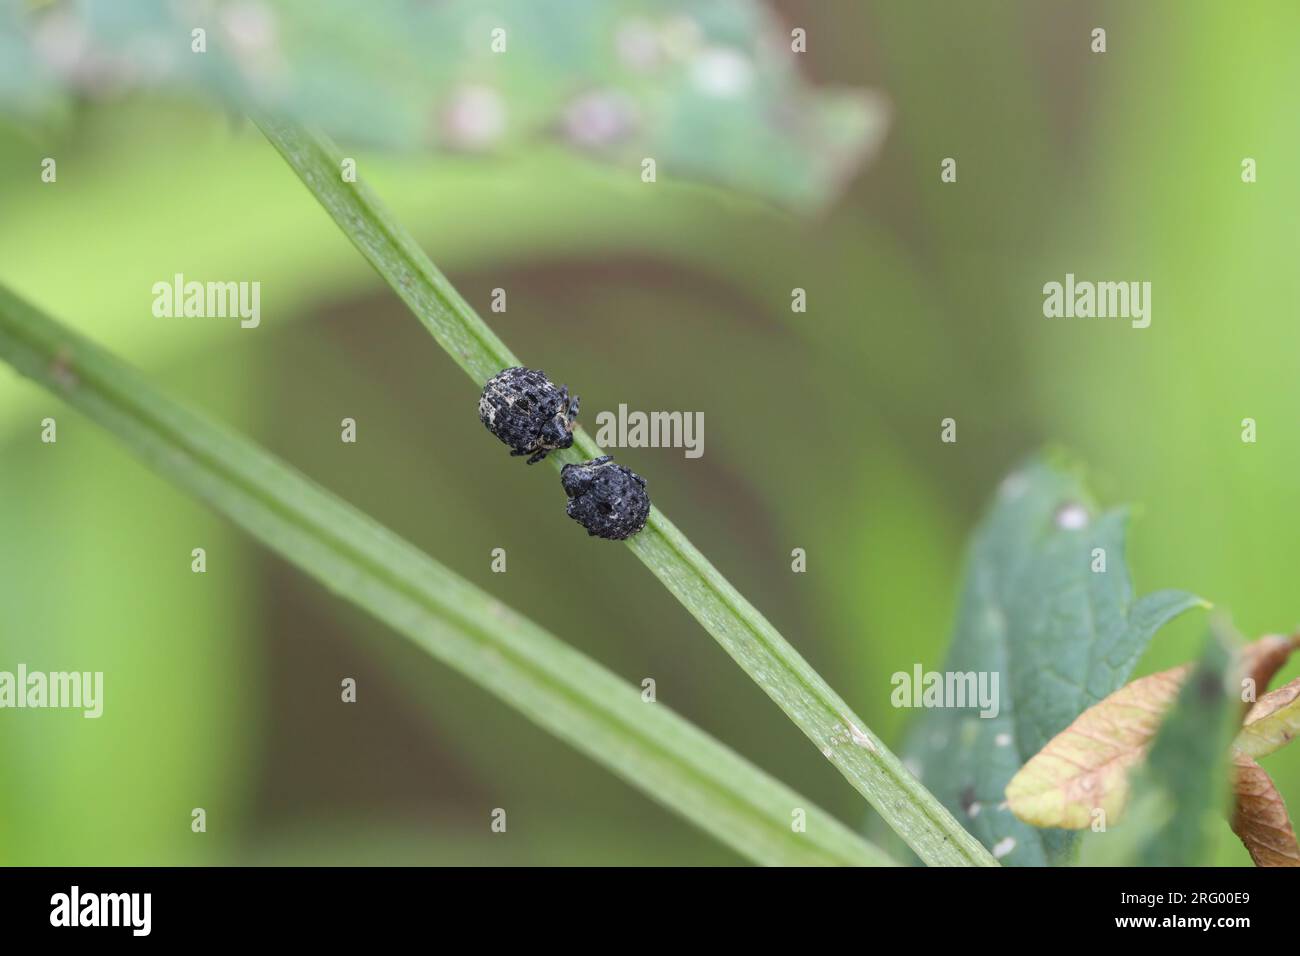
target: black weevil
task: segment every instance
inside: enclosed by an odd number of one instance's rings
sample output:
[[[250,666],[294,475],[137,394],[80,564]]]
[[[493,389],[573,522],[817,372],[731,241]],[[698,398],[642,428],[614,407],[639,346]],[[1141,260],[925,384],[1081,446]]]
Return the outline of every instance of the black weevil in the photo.
[[[566,386],[556,387],[542,371],[520,367],[510,367],[496,374],[484,386],[479,402],[479,416],[484,425],[504,443],[511,447],[511,456],[531,455],[527,463],[532,464],[542,460],[552,450],[569,448],[572,444],[572,432],[579,409],[579,397],[570,395]]]
[[[624,540],[644,529],[650,508],[650,499],[646,492],[644,479],[626,467],[613,463],[611,456],[603,456],[579,465],[566,464],[561,471],[561,481],[569,500],[566,509],[567,514],[585,527],[590,535],[612,540]]]

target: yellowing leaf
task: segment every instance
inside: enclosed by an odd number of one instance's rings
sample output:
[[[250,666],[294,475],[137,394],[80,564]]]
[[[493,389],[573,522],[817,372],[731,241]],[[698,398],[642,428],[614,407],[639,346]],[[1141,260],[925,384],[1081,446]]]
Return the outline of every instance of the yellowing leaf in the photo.
[[[1191,670],[1190,664],[1135,680],[1088,709],[1025,764],[1005,789],[1009,807],[1020,820],[1035,826],[1083,829],[1093,823],[1094,810],[1101,809],[1109,820],[1118,816],[1128,797],[1127,769],[1143,759],[1162,721]]]
[[[1252,757],[1235,749],[1232,755],[1236,805],[1230,826],[1246,847],[1256,865],[1262,867],[1300,867],[1300,850],[1282,797],[1269,776]]]
[[[1283,746],[1300,733],[1300,677],[1288,684],[1262,696],[1246,715],[1245,722],[1234,743],[1235,747],[1252,757],[1258,757],[1269,754]]]
[[[1137,679],[1083,712],[1072,724],[1046,744],[1011,780],[1005,792],[1009,808],[1022,821],[1038,827],[1081,829],[1092,824],[1094,811],[1101,809],[1110,823],[1118,819],[1128,796],[1128,770],[1143,759],[1164,716],[1173,703],[1190,670],[1188,665]],[[1261,697],[1249,714],[1235,745],[1251,757],[1269,753],[1300,732],[1300,680]],[[1300,643],[1300,635],[1289,637],[1270,635],[1239,648],[1236,659],[1236,672],[1264,688]]]

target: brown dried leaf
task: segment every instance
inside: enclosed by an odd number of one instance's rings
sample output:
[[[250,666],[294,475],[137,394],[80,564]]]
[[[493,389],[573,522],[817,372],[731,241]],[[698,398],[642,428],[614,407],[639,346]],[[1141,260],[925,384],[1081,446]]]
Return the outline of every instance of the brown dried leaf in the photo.
[[[1293,651],[1300,647],[1300,634],[1291,636],[1267,635],[1243,647],[1239,653],[1241,676],[1251,678],[1256,692],[1266,690],[1272,679],[1280,668],[1284,665]]]
[[[1192,668],[1186,665],[1137,679],[1086,710],[1022,767],[1005,789],[1008,806],[1019,819],[1034,826],[1082,829],[1091,825],[1094,811],[1101,808],[1109,819],[1118,818],[1128,798],[1127,769],[1142,760],[1161,723]]]
[[[1251,757],[1260,757],[1276,751],[1300,733],[1300,677],[1285,685],[1262,696],[1246,715],[1244,724],[1233,745]]]
[[[1282,797],[1269,776],[1250,755],[1234,749],[1232,754],[1234,791],[1236,796],[1236,805],[1230,825],[1259,867],[1300,867],[1300,850]]]

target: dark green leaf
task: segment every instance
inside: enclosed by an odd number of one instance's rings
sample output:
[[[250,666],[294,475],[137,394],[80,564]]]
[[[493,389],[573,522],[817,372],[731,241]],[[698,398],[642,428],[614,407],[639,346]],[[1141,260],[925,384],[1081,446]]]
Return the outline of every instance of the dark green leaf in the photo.
[[[1179,613],[1204,602],[1184,592],[1160,591],[1136,600],[1124,556],[1125,511],[1098,511],[1079,476],[1055,456],[1044,456],[1008,476],[969,547],[955,633],[944,671],[997,674],[999,695],[997,716],[981,719],[977,709],[930,709],[913,729],[903,750],[927,787],[1004,863],[1038,866],[1065,860],[1075,835],[1059,830],[1038,830],[1016,819],[1005,806],[1004,788],[1020,766],[1085,710],[1122,686],[1155,631]]]

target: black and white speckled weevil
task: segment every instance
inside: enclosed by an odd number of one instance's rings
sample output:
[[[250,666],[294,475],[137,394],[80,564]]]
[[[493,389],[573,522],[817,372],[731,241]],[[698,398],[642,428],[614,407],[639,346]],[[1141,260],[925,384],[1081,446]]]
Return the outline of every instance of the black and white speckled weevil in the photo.
[[[542,371],[512,366],[496,374],[485,384],[479,402],[479,418],[489,430],[512,449],[511,456],[531,455],[527,463],[532,464],[544,459],[551,450],[568,448],[573,444],[572,432],[579,409],[579,397],[570,395],[566,386],[556,387]]]
[[[567,514],[585,527],[590,535],[612,540],[626,539],[644,529],[650,508],[650,500],[645,488],[645,480],[627,468],[613,463],[611,456],[602,456],[580,465],[566,464],[561,471],[561,481],[569,500],[566,509]]]

